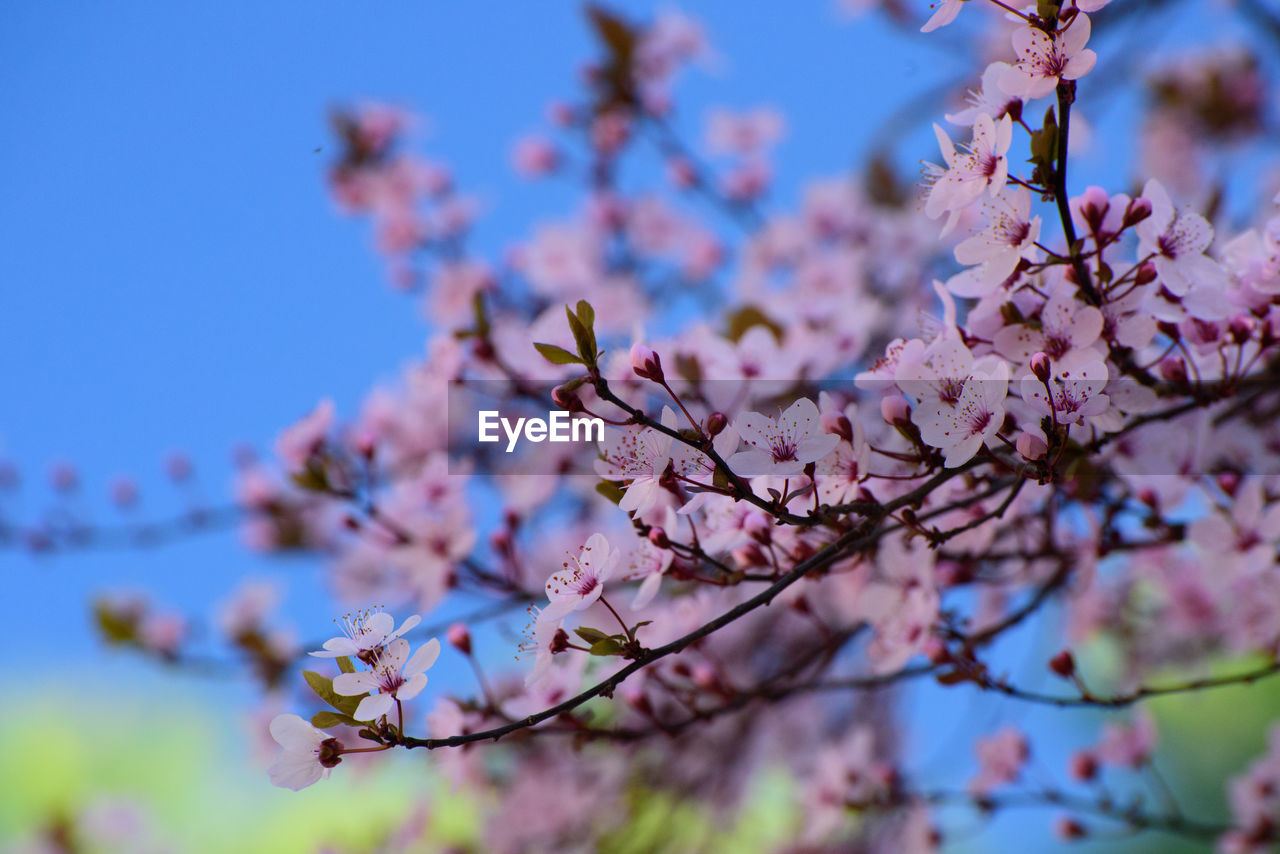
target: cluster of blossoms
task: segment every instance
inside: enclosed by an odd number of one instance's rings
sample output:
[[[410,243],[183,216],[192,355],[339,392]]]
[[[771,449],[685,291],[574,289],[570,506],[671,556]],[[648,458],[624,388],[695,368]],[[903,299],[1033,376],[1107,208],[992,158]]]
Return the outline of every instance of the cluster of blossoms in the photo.
[[[490,606],[446,636],[476,671],[478,697],[451,686],[416,703],[441,644],[410,645],[416,617],[396,626],[389,612],[358,612],[315,655],[338,669],[303,677],[324,708],[311,717],[274,715],[272,781],[294,790],[318,782],[348,755],[423,748],[492,815],[477,846],[494,851],[591,851],[667,800],[704,804],[717,821],[749,810],[751,780],[765,769],[787,769],[797,830],[777,850],[935,852],[950,832],[939,806],[958,802],[988,815],[1019,798],[1061,810],[1058,834],[1083,841],[1100,825],[1221,839],[1225,851],[1264,851],[1277,840],[1275,761],[1266,757],[1230,786],[1231,827],[1115,800],[1095,784],[1102,771],[1138,785],[1154,770],[1155,724],[1141,709],[1107,723],[1096,744],[1073,755],[1058,787],[1028,784],[1036,734],[1007,725],[972,734],[977,767],[953,755],[955,789],[937,789],[905,744],[901,693],[883,689],[923,678],[934,692],[979,690],[1003,701],[1118,709],[1213,682],[1172,682],[1169,673],[1201,674],[1225,656],[1260,664],[1221,685],[1280,673],[1280,426],[1280,195],[1240,229],[1205,206],[1198,188],[1151,176],[1120,192],[1092,185],[1073,195],[1066,177],[1074,106],[1099,61],[1090,40],[1111,6],[1078,0],[1020,10],[997,2],[1001,41],[963,109],[945,116],[967,143],[935,124],[942,164],[930,165],[918,200],[884,162],[865,186],[841,179],[815,181],[790,212],[771,200],[771,159],[785,126],[770,108],[710,114],[701,151],[683,142],[673,88],[683,69],[710,52],[699,26],[674,11],[643,28],[594,6],[589,16],[604,53],[585,73],[585,97],[549,109],[556,136],[522,139],[514,163],[530,179],[590,176],[586,202],[559,221],[538,224],[496,261],[475,256],[467,241],[473,210],[442,168],[407,153],[405,114],[372,106],[338,115],[343,151],[330,176],[341,208],[370,217],[396,284],[422,290],[433,333],[396,388],[376,389],[346,422],[327,400],[280,435],[273,467],[246,463],[237,486],[249,546],[266,552],[309,551],[326,557],[329,585],[347,602],[380,601],[426,613],[483,596]],[[493,394],[601,418],[608,425],[585,475],[571,474],[574,452],[538,447],[540,475],[495,472],[494,455],[467,442],[466,399]],[[289,677],[299,645],[268,625],[271,596],[254,586],[234,597],[220,621],[226,636],[273,689]],[[1003,640],[1028,624],[1076,650],[1109,649],[1119,672],[1104,691],[1066,649],[1045,664],[1046,690],[1004,676]],[[486,676],[471,636],[482,622],[531,613],[517,673]],[[1167,73],[1156,112],[1204,122],[1211,99],[1191,80]],[[103,611],[124,642],[163,647],[165,633],[121,608]],[[636,189],[627,170],[656,153],[665,185]],[[1245,62],[1211,60],[1233,90],[1261,82]],[[939,29],[978,4],[944,0],[923,28]],[[1055,607],[1066,620],[1036,620]]]

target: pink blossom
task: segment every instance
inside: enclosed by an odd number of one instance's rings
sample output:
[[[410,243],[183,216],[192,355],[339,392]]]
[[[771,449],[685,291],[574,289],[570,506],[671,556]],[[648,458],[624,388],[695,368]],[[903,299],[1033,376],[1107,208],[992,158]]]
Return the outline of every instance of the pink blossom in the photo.
[[[1029,100],[1033,100],[1051,94],[1061,80],[1076,80],[1088,73],[1096,63],[1097,57],[1094,50],[1084,48],[1090,37],[1090,21],[1086,14],[1077,14],[1064,29],[1051,36],[1035,26],[1023,26],[1014,31],[1012,39],[1018,59],[999,79],[999,85],[1008,94]]]

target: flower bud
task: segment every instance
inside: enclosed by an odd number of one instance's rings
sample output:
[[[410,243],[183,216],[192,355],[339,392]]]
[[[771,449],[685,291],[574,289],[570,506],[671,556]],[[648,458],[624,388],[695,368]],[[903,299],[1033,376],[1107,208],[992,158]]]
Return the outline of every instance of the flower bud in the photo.
[[[1042,382],[1048,382],[1051,376],[1051,365],[1050,360],[1047,354],[1043,352],[1037,352],[1031,357],[1030,364],[1032,373]]]
[[[576,391],[570,390],[563,386],[554,387],[551,393],[551,397],[554,404],[564,410],[571,414],[584,411],[584,407]]]
[[[664,381],[664,376],[659,355],[647,346],[637,343],[630,350],[630,363],[635,374],[641,378],[660,383]]]
[[[1075,779],[1081,781],[1091,780],[1096,776],[1098,769],[1098,762],[1095,756],[1089,751],[1079,751],[1072,755],[1069,761],[1069,773]]]
[[[703,660],[694,665],[692,672],[692,681],[700,688],[704,690],[711,691],[716,689],[718,685],[718,680],[714,668],[708,663]]]
[[[1110,206],[1109,194],[1102,188],[1097,186],[1089,186],[1079,201],[1079,213],[1091,232],[1097,233],[1101,231],[1103,222]]]
[[[1158,273],[1153,263],[1149,261],[1142,264],[1138,269],[1135,275],[1135,283],[1139,286],[1144,286],[1154,281],[1157,277]]]
[[[909,422],[910,416],[910,406],[906,399],[899,395],[887,396],[881,400],[881,413],[884,420],[892,426]]]
[[[1129,228],[1141,222],[1151,216],[1152,212],[1152,206],[1150,201],[1142,197],[1131,200],[1127,208],[1122,221],[1122,228]]]
[[[1064,649],[1056,654],[1049,660],[1048,665],[1049,669],[1056,674],[1064,678],[1070,678],[1074,675],[1076,667],[1073,655],[1070,651]]]
[[[834,434],[852,445],[852,426],[848,417],[841,412],[826,412],[821,415],[822,426],[825,432]]]
[[[710,414],[707,419],[705,425],[705,429],[707,434],[712,437],[717,436],[725,430],[728,424],[727,416],[721,412],[717,411]]]
[[[454,623],[447,628],[446,637],[450,644],[464,655],[470,656],[472,651],[471,636],[468,627],[461,623]]]
[[[1222,491],[1229,496],[1234,498],[1241,481],[1241,477],[1238,473],[1229,471],[1221,473],[1217,477],[1217,482]]]
[[[668,549],[671,545],[668,537],[663,529],[659,527],[654,527],[649,530],[648,537],[649,541],[656,547],[660,549]]]
[[[1228,323],[1228,328],[1234,343],[1238,345],[1245,343],[1251,338],[1256,325],[1255,321],[1246,314],[1238,314],[1230,319]]]
[[[1043,458],[1048,450],[1047,444],[1044,439],[1032,433],[1023,432],[1018,437],[1015,443],[1015,447],[1018,453],[1028,460],[1036,461]]]
[[[1055,831],[1057,836],[1061,839],[1067,841],[1072,841],[1085,838],[1088,834],[1086,827],[1076,820],[1069,817],[1060,817],[1055,824]]]
[[[952,657],[944,641],[936,636],[931,636],[925,642],[923,650],[926,657],[934,664],[940,665],[949,662]]]
[[[111,500],[118,508],[129,508],[136,504],[139,497],[139,492],[136,482],[126,477],[120,477],[111,484]]]
[[[1185,362],[1181,357],[1173,356],[1168,356],[1161,360],[1158,367],[1161,377],[1170,382],[1180,383],[1186,381],[1188,376],[1187,369]]]

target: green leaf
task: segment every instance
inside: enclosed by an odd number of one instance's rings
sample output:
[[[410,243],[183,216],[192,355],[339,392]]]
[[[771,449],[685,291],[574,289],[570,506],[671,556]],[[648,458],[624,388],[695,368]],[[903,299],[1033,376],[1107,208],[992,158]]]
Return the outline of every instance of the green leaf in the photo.
[[[571,331],[578,348],[578,352],[582,362],[588,366],[596,364],[596,347],[594,334],[587,329],[577,315],[566,305],[565,310]]]
[[[367,694],[350,697],[338,694],[333,689],[332,680],[318,673],[311,671],[303,671],[304,679],[320,699],[344,714],[350,716],[354,716],[356,709]]]
[[[326,471],[316,460],[310,460],[303,470],[294,473],[290,476],[293,483],[303,490],[314,492],[329,492],[329,483]]]
[[[571,364],[583,364],[582,359],[570,352],[556,345],[544,343],[535,342],[534,346],[537,351],[551,363],[560,365]]]
[[[338,666],[343,673],[350,673],[355,672],[355,667],[350,657],[342,656],[335,659]]]
[[[756,306],[748,305],[736,311],[728,317],[728,338],[737,343],[748,330],[755,326],[763,326],[771,332],[777,342],[781,342],[783,335],[783,328]]]
[[[594,330],[595,313],[593,308],[589,303],[584,300],[580,300],[576,306],[576,315],[579,321],[585,329],[588,335],[590,343],[590,347],[593,357],[598,353],[598,348],[596,336]]]
[[[607,639],[611,638],[611,636],[599,630],[589,627],[582,626],[575,629],[575,632],[581,639],[590,644],[594,644]]]
[[[310,721],[313,726],[319,729],[327,729],[341,725],[357,725],[357,722],[352,718],[346,715],[330,711],[321,711],[314,714]]]
[[[617,481],[604,480],[599,482],[595,485],[595,491],[614,504],[619,504],[624,494],[621,483]]]
[[[607,637],[591,645],[589,653],[598,656],[612,656],[621,654],[622,650],[622,644],[616,639],[612,637]]]

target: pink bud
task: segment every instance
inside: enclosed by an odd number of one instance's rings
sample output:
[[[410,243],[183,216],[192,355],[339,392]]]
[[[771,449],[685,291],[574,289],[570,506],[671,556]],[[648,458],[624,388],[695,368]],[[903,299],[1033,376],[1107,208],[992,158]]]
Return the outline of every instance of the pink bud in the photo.
[[[582,412],[584,409],[583,405],[576,391],[567,389],[565,386],[557,386],[552,390],[551,397],[554,404],[570,413]]]
[[[630,363],[635,374],[641,378],[660,383],[664,381],[664,376],[659,355],[655,351],[637,342],[630,350]]]
[[[1031,357],[1030,364],[1032,373],[1042,382],[1047,382],[1051,377],[1051,365],[1049,357],[1045,352],[1037,352]]]
[[[1152,212],[1152,206],[1150,201],[1143,197],[1139,197],[1131,201],[1125,213],[1122,224],[1122,228],[1128,228],[1148,218]]]
[[[136,482],[126,477],[119,477],[111,484],[111,501],[120,508],[127,508],[137,504],[139,492]]]
[[[656,547],[660,549],[666,549],[670,547],[670,542],[668,537],[663,529],[659,527],[655,527],[650,529],[648,536],[649,541]]]
[[[891,425],[895,425],[908,422],[910,418],[910,406],[906,399],[898,394],[885,397],[881,401],[881,413],[884,420]]]
[[[1187,369],[1185,362],[1181,357],[1173,356],[1166,356],[1159,364],[1159,373],[1166,380],[1172,382],[1185,382],[1188,376]]]
[[[935,636],[931,636],[925,642],[923,651],[926,657],[934,664],[944,664],[951,660],[951,655],[944,641]]]
[[[1069,817],[1059,817],[1055,823],[1055,832],[1058,837],[1066,841],[1073,841],[1085,838],[1088,834],[1086,827],[1076,820]]]
[[[1070,678],[1074,675],[1076,667],[1073,655],[1069,650],[1062,650],[1050,659],[1048,665],[1049,669],[1056,674],[1064,678]]]
[[[712,437],[717,436],[724,431],[728,424],[727,416],[721,412],[717,411],[710,414],[707,418],[705,428],[708,435]]]
[[[1251,337],[1253,332],[1256,327],[1256,323],[1252,318],[1245,314],[1240,314],[1231,318],[1228,324],[1228,328],[1234,342],[1238,345],[1247,342]]]
[[[61,462],[54,465],[50,471],[50,483],[55,490],[61,492],[72,492],[79,486],[79,476],[77,470],[69,463]]]
[[[459,623],[454,623],[447,628],[446,637],[449,643],[465,655],[470,655],[472,650],[471,637],[469,630],[466,625]]]
[[[713,690],[717,687],[718,681],[713,667],[705,661],[701,661],[694,665],[692,673],[692,680],[696,685],[704,690]]]
[[[1148,261],[1142,264],[1135,275],[1135,283],[1140,286],[1148,284],[1156,279],[1158,275],[1156,268],[1152,262]]]
[[[1044,457],[1048,450],[1046,441],[1033,433],[1023,432],[1018,437],[1014,445],[1019,454],[1029,460],[1038,460]]]
[[[1091,780],[1096,776],[1098,768],[1098,762],[1095,756],[1089,751],[1079,751],[1071,756],[1069,763],[1069,773],[1075,780],[1086,781]]]

